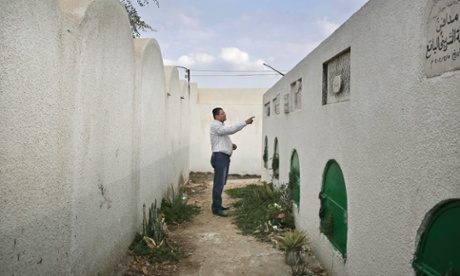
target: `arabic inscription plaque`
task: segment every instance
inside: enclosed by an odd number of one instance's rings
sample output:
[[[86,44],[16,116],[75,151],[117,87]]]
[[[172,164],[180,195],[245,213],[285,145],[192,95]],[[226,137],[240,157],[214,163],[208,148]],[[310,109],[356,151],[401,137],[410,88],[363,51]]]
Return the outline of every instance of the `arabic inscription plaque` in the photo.
[[[350,59],[351,55],[350,48],[348,48],[331,59],[323,64],[323,105],[342,102],[349,101],[350,99],[350,78],[351,80]]]
[[[423,56],[425,73],[428,78],[440,75],[446,72],[460,69],[460,0],[428,0],[425,12],[425,42]]]

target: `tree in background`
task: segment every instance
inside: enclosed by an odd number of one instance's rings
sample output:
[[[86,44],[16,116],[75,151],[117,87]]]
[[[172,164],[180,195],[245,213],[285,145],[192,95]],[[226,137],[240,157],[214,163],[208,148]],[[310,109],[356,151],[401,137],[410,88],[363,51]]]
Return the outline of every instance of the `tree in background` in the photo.
[[[144,31],[147,30],[155,31],[151,26],[141,19],[136,9],[133,5],[131,0],[120,0],[120,1],[125,7],[128,14],[129,19],[133,38],[140,37],[140,30]],[[159,1],[157,0],[136,0],[140,7],[144,7],[144,6],[149,4],[149,1],[155,3],[159,8]]]

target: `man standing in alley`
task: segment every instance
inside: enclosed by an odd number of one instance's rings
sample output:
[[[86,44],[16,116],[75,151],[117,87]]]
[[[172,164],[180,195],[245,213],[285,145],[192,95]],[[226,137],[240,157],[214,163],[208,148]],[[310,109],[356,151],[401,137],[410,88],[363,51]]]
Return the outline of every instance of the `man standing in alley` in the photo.
[[[226,121],[226,115],[223,109],[219,107],[217,107],[212,110],[214,121],[211,126],[210,133],[210,137],[212,149],[211,164],[214,169],[214,176],[212,196],[212,214],[224,217],[229,216],[222,211],[230,209],[227,207],[222,207],[222,193],[227,180],[230,162],[230,158],[234,150],[236,150],[237,146],[231,142],[229,135],[231,135],[239,131],[249,124],[253,123],[254,116],[249,118],[244,122],[239,123],[232,126],[225,126],[224,122]]]

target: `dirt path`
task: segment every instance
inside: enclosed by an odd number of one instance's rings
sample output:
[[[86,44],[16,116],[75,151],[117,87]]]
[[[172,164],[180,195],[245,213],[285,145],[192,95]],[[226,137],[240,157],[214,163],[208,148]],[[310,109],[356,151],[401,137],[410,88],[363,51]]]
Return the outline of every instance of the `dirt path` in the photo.
[[[190,196],[189,203],[201,207],[201,213],[190,222],[170,228],[169,238],[180,244],[184,251],[189,253],[189,257],[176,264],[151,265],[139,260],[135,260],[131,257],[119,265],[119,269],[112,274],[112,276],[156,275],[197,276],[242,275],[259,276],[277,276],[290,275],[291,269],[284,261],[284,253],[276,248],[273,244],[259,242],[254,237],[241,235],[236,225],[232,224],[232,217],[221,217],[213,215],[211,211],[211,202],[212,182],[209,175],[199,175],[192,178],[185,188],[185,192]],[[240,187],[254,183],[258,183],[258,179],[235,179],[229,178],[225,189]],[[226,194],[224,189],[223,198],[224,206],[231,205],[232,200]],[[227,212],[231,213],[232,209]]]
[[[232,218],[214,216],[211,211],[211,203],[212,181],[191,180],[186,190],[191,197],[190,203],[196,204],[202,208],[202,212],[190,222],[170,234],[173,238],[179,240],[179,236],[186,240],[192,251],[191,255],[179,265],[175,275],[193,275],[197,276],[222,275],[262,275],[270,276],[289,275],[290,267],[284,263],[284,256],[282,251],[278,250],[268,243],[257,242],[253,237],[240,235],[237,226],[232,223]],[[257,182],[257,179],[237,179],[228,181],[226,189],[238,187]],[[224,191],[223,198],[224,205],[230,205],[231,201]]]

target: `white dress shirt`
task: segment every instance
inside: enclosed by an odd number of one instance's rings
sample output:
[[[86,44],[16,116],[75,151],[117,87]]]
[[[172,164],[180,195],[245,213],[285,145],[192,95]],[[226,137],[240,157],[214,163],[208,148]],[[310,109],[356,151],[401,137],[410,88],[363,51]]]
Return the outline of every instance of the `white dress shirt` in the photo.
[[[247,125],[246,122],[239,123],[232,126],[225,126],[224,123],[215,119],[211,126],[210,131],[210,139],[212,148],[212,152],[221,152],[231,156],[233,151],[233,147],[232,142],[229,135],[233,134],[241,130]]]

